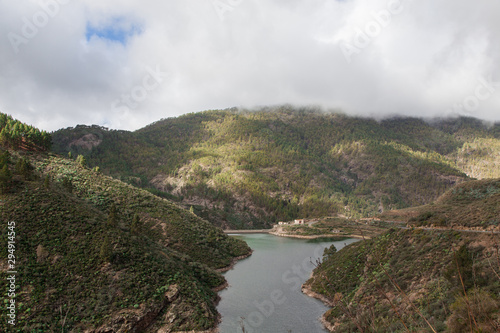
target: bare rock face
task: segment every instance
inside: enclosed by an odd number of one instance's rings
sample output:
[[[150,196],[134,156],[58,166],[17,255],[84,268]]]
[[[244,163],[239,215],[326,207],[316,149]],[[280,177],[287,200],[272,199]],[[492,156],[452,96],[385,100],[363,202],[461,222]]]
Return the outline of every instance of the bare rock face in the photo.
[[[94,147],[98,146],[102,143],[102,139],[100,138],[95,134],[90,133],[85,135],[79,139],[72,142],[69,145],[70,149],[73,145],[74,146],[86,149],[86,150],[90,150]]]

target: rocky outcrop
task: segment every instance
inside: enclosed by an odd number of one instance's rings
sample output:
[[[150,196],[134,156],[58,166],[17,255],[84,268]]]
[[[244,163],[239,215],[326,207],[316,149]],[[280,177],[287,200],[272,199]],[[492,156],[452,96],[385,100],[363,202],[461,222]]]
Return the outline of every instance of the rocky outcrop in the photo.
[[[86,333],[106,333],[125,332],[136,333],[143,332],[155,322],[160,314],[168,307],[178,299],[179,293],[178,285],[171,285],[164,295],[163,302],[147,309],[144,304],[138,309],[127,309],[115,314],[102,326],[94,330],[87,330]]]
[[[303,284],[305,285],[302,285],[301,289],[303,293],[310,297],[315,298],[323,302],[326,306],[333,307],[334,305],[332,301],[323,295],[322,295],[311,290],[309,285]]]
[[[94,147],[98,146],[102,143],[102,139],[100,138],[95,134],[89,133],[91,134],[87,134],[80,138],[70,143],[69,145],[70,149],[73,145],[74,146],[86,149],[86,150],[90,150]]]

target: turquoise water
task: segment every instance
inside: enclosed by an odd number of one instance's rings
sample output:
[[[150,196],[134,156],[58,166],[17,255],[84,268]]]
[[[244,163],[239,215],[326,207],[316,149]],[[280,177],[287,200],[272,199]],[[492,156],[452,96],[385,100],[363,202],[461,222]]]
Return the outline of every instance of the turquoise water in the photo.
[[[254,251],[252,256],[237,263],[233,269],[224,274],[230,287],[220,292],[221,301],[217,307],[222,316],[222,321],[219,327],[221,333],[243,332],[242,325],[247,333],[257,332],[262,333],[303,333],[326,332],[319,319],[328,309],[322,302],[304,295],[301,291],[301,285],[309,278],[314,267],[313,263],[317,258],[321,258],[324,249],[332,244],[339,250],[346,245],[358,240],[352,239],[334,242],[312,242],[307,240],[279,237],[267,234],[252,234],[236,236],[246,241]]]

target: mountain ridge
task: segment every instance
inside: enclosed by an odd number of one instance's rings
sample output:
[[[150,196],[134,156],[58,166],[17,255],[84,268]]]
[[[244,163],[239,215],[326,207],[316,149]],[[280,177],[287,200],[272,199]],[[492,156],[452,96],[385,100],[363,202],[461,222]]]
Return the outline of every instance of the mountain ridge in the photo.
[[[61,153],[83,154],[92,165],[98,165],[105,173],[150,190],[155,193],[177,201],[186,208],[193,207],[194,212],[221,227],[235,229],[268,227],[279,220],[290,220],[301,217],[318,217],[339,214],[355,217],[371,216],[383,210],[421,205],[431,202],[453,185],[474,177],[500,177],[498,165],[500,161],[500,123],[488,127],[474,118],[441,119],[430,122],[415,118],[396,118],[377,121],[373,119],[353,117],[337,113],[323,113],[313,109],[300,109],[284,106],[253,111],[232,109],[201,112],[158,121],[134,132],[107,130],[94,126],[67,128],[54,133],[54,151]],[[88,149],[73,144],[85,137],[101,143]]]

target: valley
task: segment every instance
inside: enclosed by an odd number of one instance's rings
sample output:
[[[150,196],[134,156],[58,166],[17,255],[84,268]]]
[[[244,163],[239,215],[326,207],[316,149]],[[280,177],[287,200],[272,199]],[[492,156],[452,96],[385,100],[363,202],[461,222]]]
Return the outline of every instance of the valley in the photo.
[[[285,107],[255,111],[235,110],[209,111],[160,121],[135,132],[109,130],[98,126],[78,126],[48,134],[1,113],[0,121],[0,176],[1,240],[7,245],[9,237],[8,223],[16,222],[16,327],[19,331],[132,332],[208,332],[220,326],[221,332],[239,330],[298,332],[308,329],[337,332],[473,331],[497,332],[499,328],[500,264],[500,144],[498,123],[490,126],[471,118],[444,119],[428,121],[411,118],[377,120]],[[273,315],[280,312],[284,319],[267,319],[266,299],[255,295],[258,280],[270,275],[268,295],[273,295]],[[9,253],[7,247],[2,247],[0,288],[8,291]],[[297,258],[309,268],[299,279],[282,275],[294,267]],[[286,305],[274,291],[288,289],[287,281],[295,285]],[[3,312],[1,330],[7,330],[7,313]],[[294,315],[304,302],[303,317]],[[300,293],[319,298],[325,305]]]

